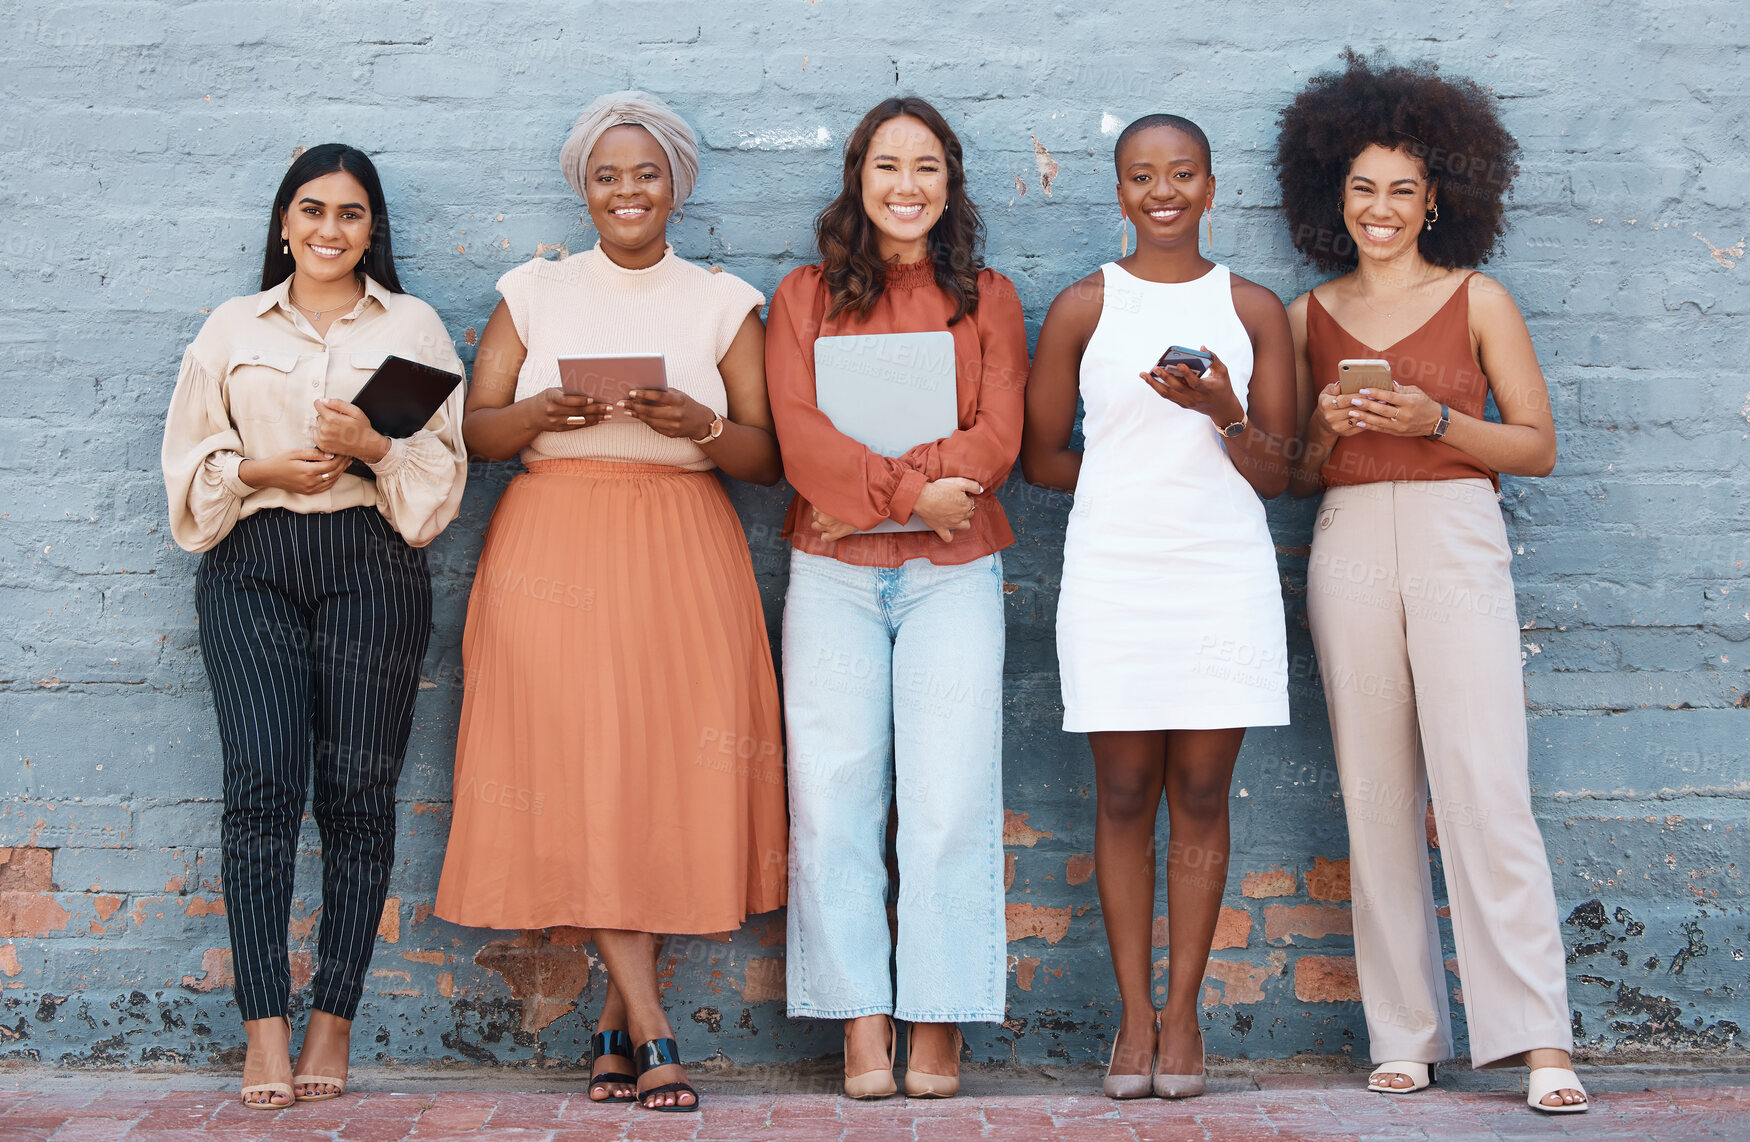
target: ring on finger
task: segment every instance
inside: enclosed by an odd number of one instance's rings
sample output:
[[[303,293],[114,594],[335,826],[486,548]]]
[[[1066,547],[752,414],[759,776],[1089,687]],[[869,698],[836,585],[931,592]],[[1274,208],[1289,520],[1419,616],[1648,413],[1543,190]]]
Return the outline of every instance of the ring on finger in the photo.
[[[567,416],[565,419],[567,424],[581,425],[589,424],[587,416]]]

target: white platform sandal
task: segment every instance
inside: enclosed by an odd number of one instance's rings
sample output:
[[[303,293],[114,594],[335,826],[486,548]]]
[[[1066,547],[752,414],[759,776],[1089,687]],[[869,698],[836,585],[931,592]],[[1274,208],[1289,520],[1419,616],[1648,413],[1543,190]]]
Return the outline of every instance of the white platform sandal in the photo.
[[[1391,1061],[1378,1065],[1369,1076],[1367,1088],[1375,1092],[1398,1095],[1416,1092],[1429,1086],[1433,1078],[1433,1064],[1409,1061]],[[1411,1086],[1401,1087],[1380,1084],[1382,1076],[1403,1075],[1411,1080]]]
[[[1574,1071],[1566,1068],[1543,1067],[1530,1069],[1527,1082],[1527,1103],[1531,1108],[1549,1114],[1580,1113],[1589,1110],[1589,1100],[1576,1103],[1545,1104],[1542,1100],[1551,1094],[1564,1089],[1574,1089],[1586,1097],[1586,1091]]]

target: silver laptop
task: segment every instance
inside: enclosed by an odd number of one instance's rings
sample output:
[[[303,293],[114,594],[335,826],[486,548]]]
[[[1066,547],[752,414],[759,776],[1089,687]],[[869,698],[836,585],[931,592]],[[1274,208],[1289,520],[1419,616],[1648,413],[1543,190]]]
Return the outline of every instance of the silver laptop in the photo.
[[[947,437],[959,428],[953,333],[947,331],[854,335],[816,338],[814,349],[816,403],[838,430],[881,455],[896,458],[920,444]],[[923,531],[930,528],[914,515],[906,525],[885,519],[870,532]]]

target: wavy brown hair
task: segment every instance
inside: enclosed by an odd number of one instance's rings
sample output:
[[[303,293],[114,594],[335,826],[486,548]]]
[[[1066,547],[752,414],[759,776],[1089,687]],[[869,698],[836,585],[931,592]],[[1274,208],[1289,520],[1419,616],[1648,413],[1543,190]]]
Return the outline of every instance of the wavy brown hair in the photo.
[[[1430,262],[1446,268],[1468,268],[1487,262],[1506,230],[1505,198],[1518,169],[1518,144],[1500,121],[1494,97],[1472,80],[1442,76],[1432,61],[1395,66],[1380,56],[1371,60],[1345,49],[1342,68],[1315,75],[1279,115],[1280,130],[1275,165],[1292,242],[1308,261],[1327,270],[1345,271],[1357,265],[1357,253],[1345,227],[1340,203],[1349,169],[1356,157],[1371,144],[1405,152],[1419,161],[1426,177],[1435,181],[1439,223],[1418,235],[1420,254]]]
[[[979,299],[977,277],[984,266],[981,254],[984,226],[977,209],[968,196],[961,143],[940,112],[920,97],[889,97],[870,110],[846,140],[842,188],[838,196],[818,215],[814,228],[829,296],[828,320],[848,310],[865,319],[885,291],[886,264],[878,253],[876,228],[864,209],[862,194],[862,170],[874,133],[883,123],[906,115],[922,122],[944,146],[949,186],[944,210],[927,237],[936,284],[956,303],[950,325],[976,310]]]

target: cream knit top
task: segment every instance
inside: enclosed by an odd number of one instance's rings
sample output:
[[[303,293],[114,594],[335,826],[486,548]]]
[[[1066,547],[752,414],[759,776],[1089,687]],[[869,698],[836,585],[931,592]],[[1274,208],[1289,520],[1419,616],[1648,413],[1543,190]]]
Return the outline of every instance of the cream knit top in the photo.
[[[527,354],[518,376],[515,399],[521,400],[560,384],[558,357],[569,355],[663,353],[668,383],[723,416],[728,412],[724,383],[718,367],[748,313],[764,304],[764,294],[730,273],[708,270],[677,257],[670,245],[659,263],[641,270],[626,269],[611,261],[598,247],[555,261],[538,258],[506,272],[497,284]],[[523,461],[574,458],[666,465],[703,471],[715,466],[702,449],[684,438],[666,438],[639,421],[616,419],[589,427],[537,434],[521,454]]]

